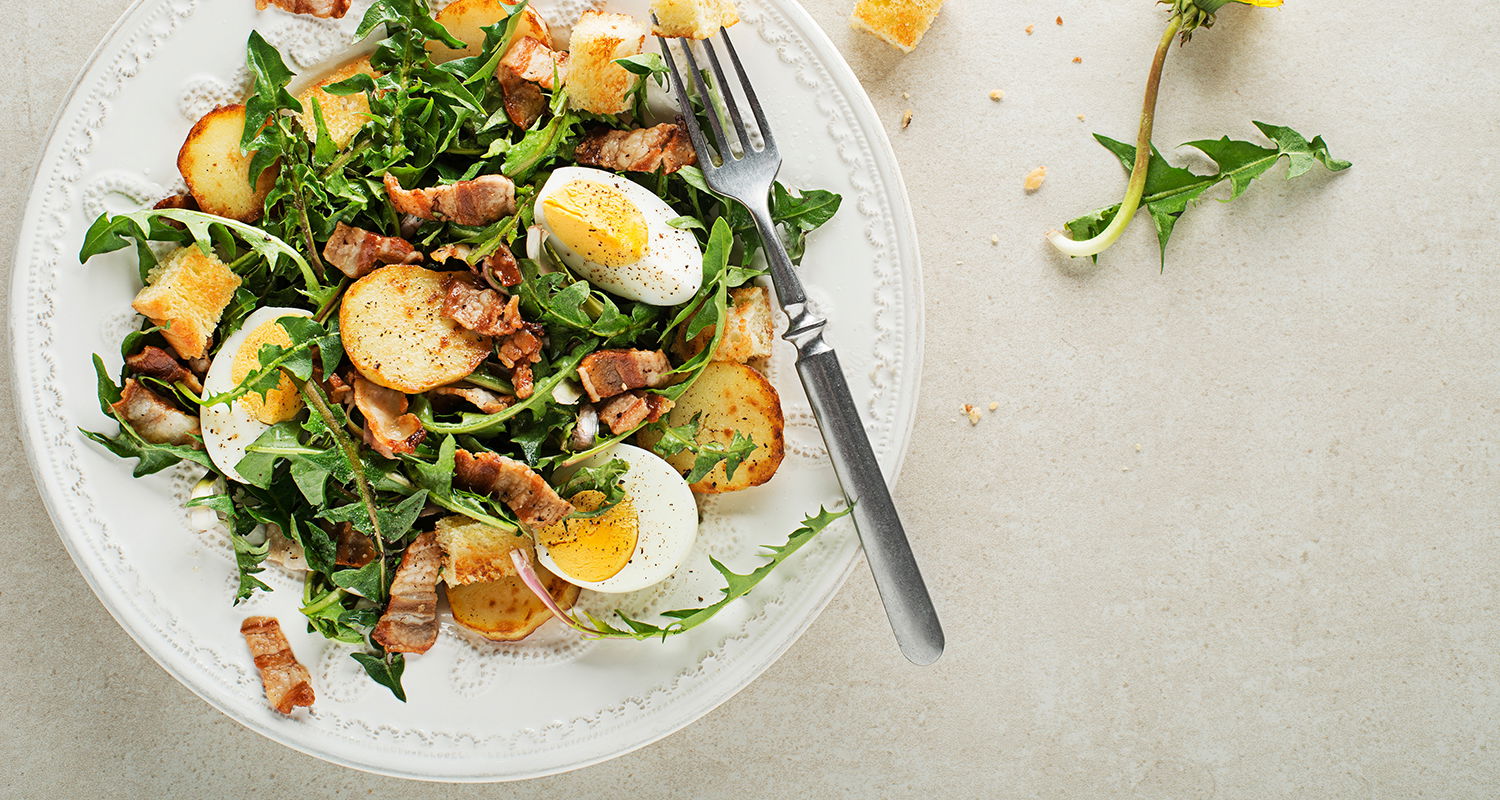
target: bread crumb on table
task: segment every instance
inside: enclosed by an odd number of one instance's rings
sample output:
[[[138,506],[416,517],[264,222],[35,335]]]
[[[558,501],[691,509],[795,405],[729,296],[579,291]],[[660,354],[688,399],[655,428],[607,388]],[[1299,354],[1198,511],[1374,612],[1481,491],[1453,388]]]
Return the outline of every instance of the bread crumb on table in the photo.
[[[1072,63],[1077,64],[1081,64],[1082,62],[1082,58],[1080,57],[1075,57],[1072,59]]]
[[[910,108],[903,112],[900,122],[900,127],[904,129],[908,128],[912,122],[913,112]]]
[[[965,403],[962,407],[962,411],[969,420],[972,425],[976,425],[982,417],[982,413],[971,404]]]
[[[1086,118],[1084,114],[1079,114],[1078,113],[1077,118],[1080,122],[1085,121]]]
[[[1034,31],[1034,25],[1028,25],[1025,30],[1025,32],[1028,36],[1033,35]]]
[[[1046,178],[1047,170],[1046,166],[1039,166],[1026,175],[1023,185],[1024,189],[1028,194],[1037,191],[1043,184]]]
[[[992,101],[999,102],[1003,100],[1005,95],[1004,90],[996,89],[989,92],[989,97]]]
[[[1063,23],[1063,19],[1061,16],[1057,16],[1055,21],[1057,26],[1061,26],[1065,23]]]
[[[999,245],[999,238],[997,234],[991,234],[990,241],[991,245]]]
[[[989,403],[988,408],[992,412],[998,409],[1000,403],[993,401]]]

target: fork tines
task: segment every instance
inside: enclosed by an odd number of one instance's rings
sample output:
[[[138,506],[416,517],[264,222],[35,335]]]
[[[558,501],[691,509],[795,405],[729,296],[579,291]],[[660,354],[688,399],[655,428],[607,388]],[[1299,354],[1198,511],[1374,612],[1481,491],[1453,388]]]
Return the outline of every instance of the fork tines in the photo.
[[[695,148],[700,154],[700,166],[705,172],[747,159],[780,160],[762,107],[727,31],[722,28],[716,36],[700,42],[711,68],[715,92],[710,86],[695,54],[692,40],[682,40],[682,51],[698,97],[702,99],[714,139],[708,143],[697,117],[693,112],[692,103],[668,39],[658,36],[662,54],[671,74],[672,86],[682,110],[684,120]],[[747,126],[733,83],[728,78],[714,43],[715,38],[721,40],[737,78],[740,90],[754,117],[754,127]],[[719,164],[709,163],[710,146],[719,159]],[[729,119],[721,119],[725,111]]]

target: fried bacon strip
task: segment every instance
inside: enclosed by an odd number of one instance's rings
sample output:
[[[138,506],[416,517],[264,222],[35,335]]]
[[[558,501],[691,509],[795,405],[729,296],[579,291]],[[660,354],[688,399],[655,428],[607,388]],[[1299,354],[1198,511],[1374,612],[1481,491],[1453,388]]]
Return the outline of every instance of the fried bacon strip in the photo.
[[[397,263],[412,264],[422,261],[423,257],[406,239],[385,236],[339,222],[332,233],[323,250],[323,258],[351,279],[357,279],[373,271],[380,265]]]
[[[598,420],[607,425],[614,434],[621,434],[645,422],[655,422],[673,408],[673,402],[667,398],[657,394],[637,390],[623,393],[610,398],[597,408]]]
[[[484,388],[467,384],[454,384],[435,388],[427,393],[433,396],[454,397],[462,400],[485,414],[493,414],[503,410],[515,402],[515,398],[497,393]]]
[[[259,671],[267,698],[272,708],[283,714],[291,714],[296,706],[313,706],[315,697],[307,669],[298,662],[276,619],[272,617],[258,616],[245,619],[240,630],[253,657],[254,664]]]
[[[474,454],[461,449],[456,451],[454,476],[459,485],[471,491],[494,496],[512,510],[523,525],[534,528],[554,524],[574,512],[573,506],[559,496],[539,474],[523,463],[494,453],[484,452]]]
[[[181,382],[194,393],[201,393],[202,387],[198,377],[169,352],[157,346],[147,346],[141,351],[125,359],[125,364],[132,372],[155,378],[169,384]]]
[[[256,8],[263,11],[271,4],[291,13],[307,15],[319,18],[342,18],[348,11],[351,5],[351,0],[256,0]]]
[[[426,219],[449,220],[461,225],[472,226],[484,225],[515,212],[515,186],[511,180],[502,175],[486,175],[470,180],[432,187],[412,190],[403,189],[393,175],[385,174],[384,184],[391,202],[397,212]]]
[[[438,633],[436,586],[444,556],[433,531],[419,535],[406,550],[392,581],[388,606],[373,630],[372,638],[389,652],[424,653],[435,643]]]
[[[519,265],[512,252],[506,245],[500,243],[494,252],[470,264],[470,257],[473,249],[471,245],[464,243],[455,243],[441,246],[431,251],[431,257],[434,263],[440,264],[450,260],[462,261],[474,274],[492,283],[507,287],[515,286],[521,282],[522,276],[519,270]]]
[[[496,76],[502,90],[503,106],[510,121],[518,127],[528,130],[535,124],[547,106],[546,100],[539,86],[502,67],[496,70]]]
[[[611,349],[598,351],[585,357],[578,367],[580,381],[591,400],[595,402],[632,389],[645,388],[659,388],[667,384],[671,367],[665,353],[660,350]]]
[[[370,537],[358,531],[348,522],[338,524],[335,531],[336,548],[335,565],[358,568],[370,563],[378,555]]]
[[[408,399],[404,393],[373,383],[357,373],[353,375],[353,398],[355,406],[365,418],[364,433],[365,442],[385,458],[394,458],[396,454],[413,452],[418,444],[425,438],[426,432],[416,415],[407,413]]]
[[[499,337],[507,336],[521,329],[525,323],[519,312],[519,295],[511,296],[508,302],[498,291],[481,286],[472,276],[465,274],[454,274],[445,280],[445,295],[443,303],[443,314],[468,329],[488,336]]]
[[[498,70],[527,82],[533,83],[544,89],[553,90],[556,78],[562,77],[567,67],[568,52],[555,50],[540,40],[532,37],[524,37],[512,42],[498,66]]]
[[[198,417],[187,414],[142,385],[133,378],[126,380],[119,401],[111,405],[111,409],[125,421],[145,440],[151,443],[198,447],[202,444],[194,437],[201,432]]]
[[[577,163],[618,171],[655,172],[659,170],[667,174],[673,173],[685,166],[697,163],[696,154],[686,130],[678,123],[665,123],[649,128],[628,130],[598,129],[591,132],[577,145],[574,156]]]

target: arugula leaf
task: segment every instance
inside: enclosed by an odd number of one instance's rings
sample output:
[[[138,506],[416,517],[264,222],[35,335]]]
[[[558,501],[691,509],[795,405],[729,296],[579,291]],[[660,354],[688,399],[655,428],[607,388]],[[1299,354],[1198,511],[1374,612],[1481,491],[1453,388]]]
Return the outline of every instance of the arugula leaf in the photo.
[[[334,584],[355,594],[382,605],[386,602],[389,587],[387,583],[388,577],[377,559],[359,568],[353,569],[344,569],[333,572],[330,577]]]
[[[234,599],[235,605],[251,596],[256,589],[268,591],[271,588],[253,575],[263,571],[262,565],[269,552],[270,541],[269,537],[259,545],[253,545],[239,532],[232,530],[229,533],[233,548],[238,575],[238,587]]]
[[[382,536],[388,542],[397,543],[408,534],[429,496],[427,490],[420,490],[407,497],[394,507],[388,509],[384,504],[376,505],[376,516],[379,522],[378,533],[363,502],[356,502],[320,511],[318,517],[332,523],[350,523],[357,530],[371,537]]]
[[[685,424],[680,426],[670,426],[665,419],[648,426],[661,437],[652,445],[653,451],[664,457],[669,457],[687,450],[695,455],[694,465],[684,479],[689,483],[700,481],[720,463],[724,464],[727,479],[732,479],[739,466],[753,454],[758,445],[750,438],[736,430],[729,445],[716,441],[699,443],[696,438],[701,425],[701,411]]]
[[[390,689],[394,696],[403,703],[408,700],[401,683],[401,678],[404,671],[404,656],[400,653],[371,654],[369,653],[357,652],[351,654],[355,661],[361,664],[369,676],[377,683]]]
[[[623,476],[631,469],[629,463],[622,459],[614,458],[595,467],[581,467],[572,473],[564,484],[555,490],[562,497],[572,497],[581,492],[594,491],[604,495],[604,501],[600,508],[593,512],[575,513],[573,517],[597,516],[620,502],[624,498],[625,492],[622,483]]]
[[[1226,137],[1216,140],[1199,140],[1186,143],[1214,160],[1218,170],[1204,176],[1170,164],[1156,149],[1152,149],[1141,205],[1147,210],[1157,231],[1162,268],[1164,269],[1166,247],[1177,222],[1186,210],[1211,188],[1227,180],[1232,188],[1225,203],[1239,197],[1254,179],[1262,175],[1284,157],[1288,162],[1287,180],[1298,177],[1319,164],[1334,172],[1350,168],[1350,162],[1333,158],[1321,136],[1309,140],[1289,127],[1253,122],[1276,146],[1268,147]],[[1075,240],[1089,239],[1102,232],[1120,209],[1120,203],[1071,220],[1065,226]],[[1095,138],[1121,161],[1129,175],[1132,170],[1137,151],[1133,146],[1095,133]]]
[[[841,510],[831,512],[822,507],[817,514],[807,517],[782,546],[764,546],[769,561],[746,574],[735,573],[716,559],[710,559],[711,563],[726,581],[723,596],[719,601],[702,608],[665,611],[662,615],[674,621],[660,626],[636,620],[617,610],[613,613],[625,622],[626,628],[615,628],[593,615],[588,615],[600,638],[621,638],[642,639],[681,634],[706,622],[734,600],[747,594],[768,576],[775,568],[836,520],[849,514],[853,507],[847,507]]]
[[[806,190],[795,194],[777,181],[773,186],[771,202],[771,214],[774,222],[782,229],[784,244],[789,256],[795,263],[799,263],[805,253],[806,235],[831,220],[841,205],[841,195],[825,190]]]

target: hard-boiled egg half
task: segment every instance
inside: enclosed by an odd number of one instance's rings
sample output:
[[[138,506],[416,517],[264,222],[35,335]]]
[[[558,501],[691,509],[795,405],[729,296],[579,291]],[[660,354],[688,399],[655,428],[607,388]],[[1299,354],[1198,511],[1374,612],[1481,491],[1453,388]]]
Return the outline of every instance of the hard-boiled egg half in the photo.
[[[556,170],[538,192],[533,217],[568,268],[600,288],[624,298],[660,306],[680,305],[694,296],[702,283],[702,253],[691,231],[675,228],[668,223],[679,216],[667,203],[645,187],[613,173],[587,167],[567,167]]]
[[[599,592],[618,593],[637,591],[665,580],[687,559],[697,535],[698,517],[692,493],[680,474],[666,462],[649,451],[626,444],[618,444],[582,463],[582,467],[596,467],[618,458],[630,465],[622,480],[625,498],[600,515],[571,518],[535,531],[537,557],[547,569],[571,583]],[[579,493],[571,500],[581,512],[598,510],[604,495],[591,491]]]
[[[201,426],[206,454],[230,479],[245,482],[235,466],[246,456],[246,448],[275,423],[292,419],[303,407],[303,400],[289,379],[282,375],[280,383],[263,397],[253,391],[229,403],[205,407],[201,413]],[[259,366],[259,349],[266,344],[289,346],[292,340],[277,321],[288,316],[311,317],[311,312],[294,308],[266,307],[249,314],[240,329],[228,337],[212,361],[203,383],[205,394],[212,395],[230,391]]]

